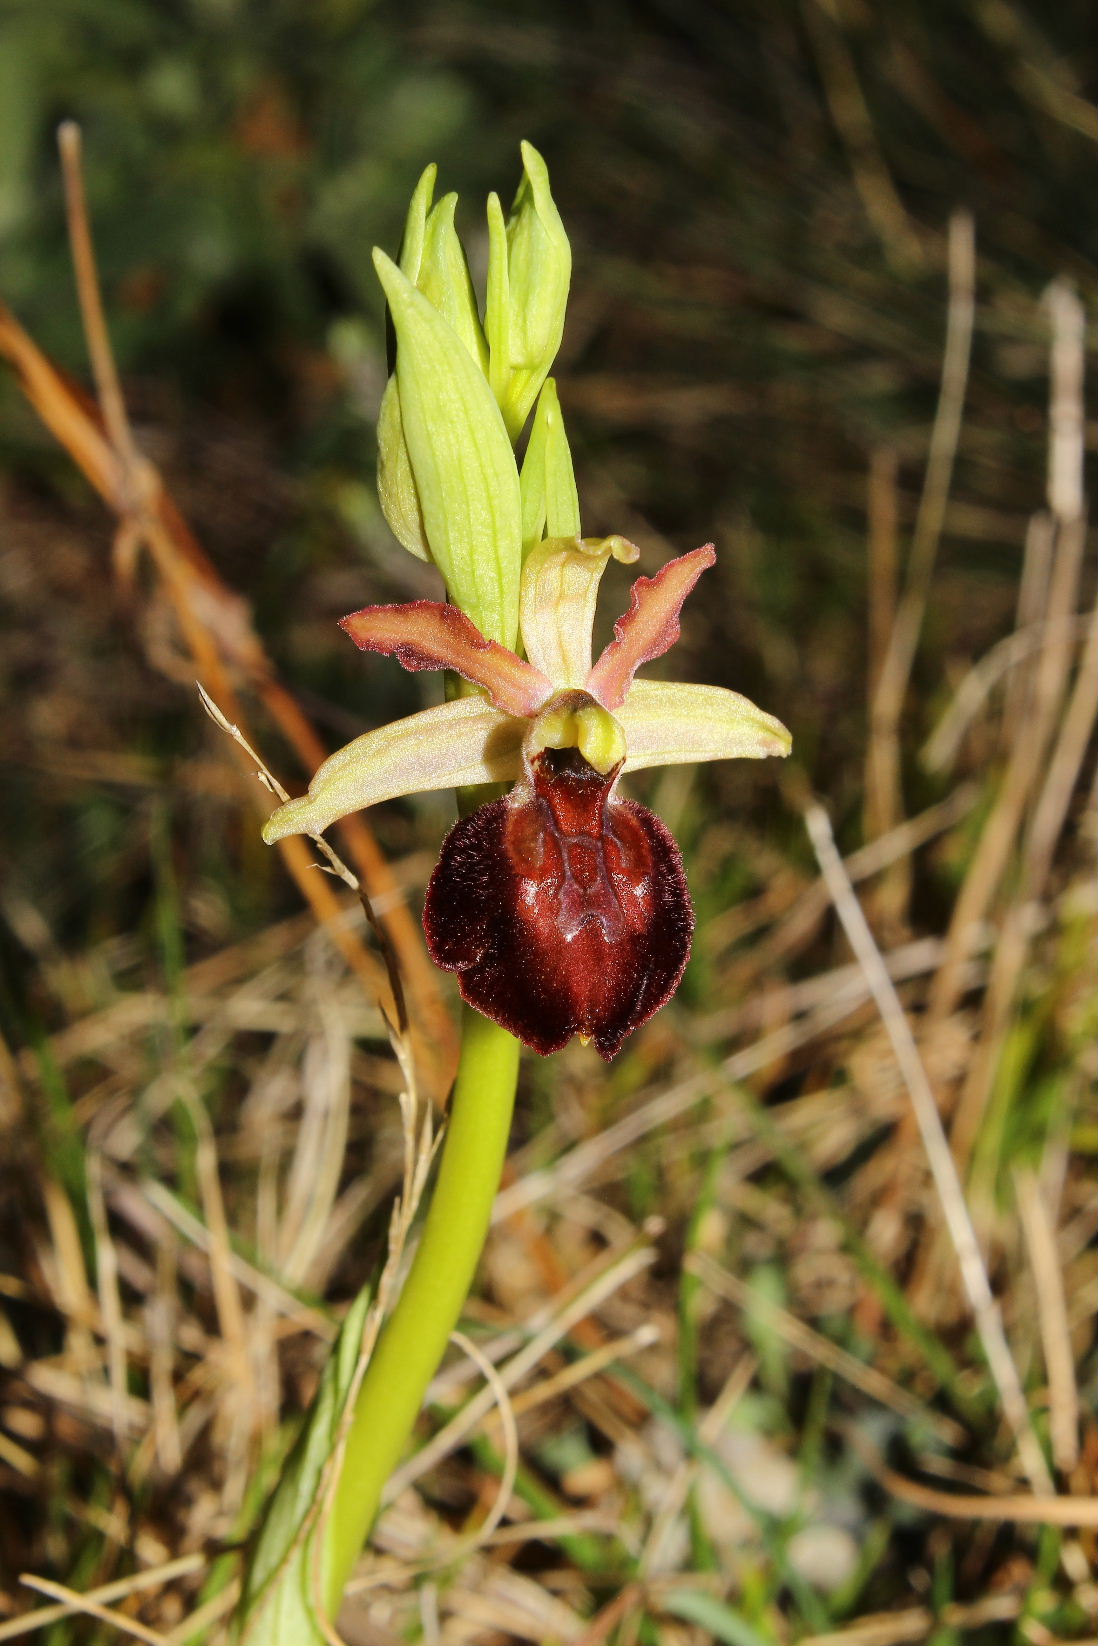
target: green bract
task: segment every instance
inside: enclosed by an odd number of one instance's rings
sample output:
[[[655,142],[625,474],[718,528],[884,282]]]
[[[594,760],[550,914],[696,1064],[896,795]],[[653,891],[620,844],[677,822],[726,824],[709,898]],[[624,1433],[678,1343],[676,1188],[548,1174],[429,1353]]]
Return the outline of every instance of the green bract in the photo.
[[[382,398],[377,425],[378,457],[377,483],[380,505],[391,530],[403,546],[420,559],[431,560],[418,493],[404,434],[396,375],[389,380]]]
[[[517,633],[522,534],[519,477],[510,441],[484,373],[455,329],[382,251],[374,250],[374,262],[387,298],[397,338],[396,380],[403,436],[429,554],[441,571],[451,598],[490,639],[512,646]],[[384,454],[386,482],[405,503],[407,490],[399,490],[400,455]]]
[[[550,376],[541,390],[520,475],[523,552],[525,557],[545,536],[553,538],[576,538],[580,536],[580,511],[571,457],[554,382]]]

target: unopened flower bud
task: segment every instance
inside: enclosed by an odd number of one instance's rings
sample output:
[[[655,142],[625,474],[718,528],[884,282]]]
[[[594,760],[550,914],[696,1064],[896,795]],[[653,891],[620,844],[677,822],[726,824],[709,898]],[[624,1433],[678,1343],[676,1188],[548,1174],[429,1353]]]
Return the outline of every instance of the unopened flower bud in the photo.
[[[423,535],[431,558],[441,571],[452,599],[488,637],[512,647],[517,633],[521,550],[521,508],[517,465],[501,415],[481,368],[453,326],[382,251],[374,251],[375,265],[387,298],[397,341],[396,378],[401,429],[422,519]],[[402,503],[395,516],[406,514],[407,492],[399,480],[403,458],[396,447],[382,453],[382,469]],[[396,439],[395,419],[387,431]]]
[[[425,168],[412,195],[406,219],[399,260],[401,270],[413,284],[417,284],[424,246],[427,218],[431,209],[438,165],[431,163]]]
[[[551,368],[561,342],[571,271],[571,255],[568,239],[551,195],[546,165],[537,151],[525,141],[522,145],[524,175],[506,223],[497,196],[489,197],[489,263],[485,326],[490,355],[489,376],[511,438],[517,438]]]
[[[488,368],[488,351],[481,326],[478,309],[466,258],[454,222],[458,196],[452,192],[438,202],[427,218],[420,266],[414,283],[454,329],[486,377]]]

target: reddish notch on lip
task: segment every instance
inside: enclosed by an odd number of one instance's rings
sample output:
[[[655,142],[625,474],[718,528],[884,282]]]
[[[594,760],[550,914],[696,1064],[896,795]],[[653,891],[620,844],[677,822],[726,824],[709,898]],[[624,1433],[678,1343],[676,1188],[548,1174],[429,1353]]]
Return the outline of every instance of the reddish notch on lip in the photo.
[[[450,830],[426,893],[424,924],[430,954],[438,965],[457,971],[463,998],[543,1055],[563,1047],[575,1033],[592,1040],[605,1060],[614,1057],[626,1035],[648,1019],[675,991],[688,957],[694,921],[679,850],[663,822],[641,805],[612,797],[617,771],[602,777],[574,749],[542,751],[532,762],[532,783],[521,783],[509,797],[481,807]]]

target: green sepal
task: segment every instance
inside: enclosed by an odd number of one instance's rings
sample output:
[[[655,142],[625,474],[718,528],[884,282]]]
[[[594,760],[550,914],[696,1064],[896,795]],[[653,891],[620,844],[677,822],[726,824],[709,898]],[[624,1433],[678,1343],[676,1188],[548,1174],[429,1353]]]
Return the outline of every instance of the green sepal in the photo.
[[[237,1646],[325,1646],[332,1638],[321,1626],[316,1603],[324,1593],[327,1472],[340,1438],[348,1402],[353,1393],[372,1288],[367,1287],[354,1299],[325,1367],[314,1401],[268,1505],[245,1569],[243,1588],[234,1621],[233,1639]]]
[[[783,724],[737,692],[715,686],[644,679],[632,680],[625,702],[614,713],[624,729],[628,752],[625,767],[628,773],[650,767],[722,759],[787,757],[792,745],[791,734]]]
[[[518,471],[508,435],[486,378],[453,328],[381,250],[374,249],[374,262],[388,301],[397,338],[396,374],[404,436],[431,557],[444,576],[450,597],[488,637],[512,648],[517,634],[522,521]]]
[[[553,378],[546,379],[540,394],[520,475],[523,550],[524,558],[543,537],[558,538],[580,537],[581,528],[579,503],[570,450]]]

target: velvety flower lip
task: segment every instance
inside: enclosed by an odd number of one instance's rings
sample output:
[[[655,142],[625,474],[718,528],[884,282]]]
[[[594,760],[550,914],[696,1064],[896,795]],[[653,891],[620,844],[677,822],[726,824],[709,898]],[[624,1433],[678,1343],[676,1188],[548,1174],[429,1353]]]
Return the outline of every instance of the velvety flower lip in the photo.
[[[638,577],[613,639],[592,664],[591,635],[599,581],[610,558],[634,562],[639,551],[624,537],[546,539],[529,552],[521,578],[519,622],[525,657],[487,637],[455,606],[428,601],[364,608],[341,621],[358,647],[394,656],[409,670],[452,668],[476,688],[471,694],[364,734],[323,763],[304,796],[275,810],[263,831],[268,843],[294,833],[319,833],[343,815],[381,800],[431,789],[507,780],[516,786],[508,797],[481,807],[450,831],[428,888],[424,917],[429,949],[438,964],[456,971],[464,998],[540,1052],[556,1050],[577,1033],[607,1057],[675,991],[688,957],[693,918],[678,848],[663,824],[646,809],[615,794],[622,772],[695,760],[785,756],[792,742],[785,726],[740,695],[721,687],[635,679],[636,671],[676,643],[682,603],[716,555],[711,543],[668,562],[654,577]]]
[[[529,785],[520,785],[510,797],[481,806],[451,829],[428,887],[423,920],[430,954],[439,966],[457,971],[463,998],[543,1055],[562,1048],[575,1035],[593,1043],[605,1060],[614,1057],[626,1035],[653,1015],[676,989],[689,955],[694,919],[678,847],[664,824],[643,806],[613,797],[618,768],[603,778],[576,750],[542,751],[532,763]]]

